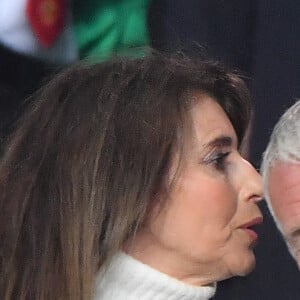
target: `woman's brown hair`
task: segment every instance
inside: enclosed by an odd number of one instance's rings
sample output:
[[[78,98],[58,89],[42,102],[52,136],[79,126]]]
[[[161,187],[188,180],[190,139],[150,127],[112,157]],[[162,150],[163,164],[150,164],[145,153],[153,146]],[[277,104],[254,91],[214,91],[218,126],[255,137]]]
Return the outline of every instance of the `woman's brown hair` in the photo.
[[[168,188],[165,183],[172,152],[182,141],[179,137],[184,127],[193,92],[200,91],[212,96],[222,107],[230,119],[241,143],[249,120],[250,108],[248,91],[241,79],[215,63],[187,58],[182,55],[167,56],[156,53],[137,59],[117,59],[102,63],[78,65],[58,75],[35,95],[28,110],[21,119],[8,144],[0,166],[0,298],[4,300],[18,299],[23,300],[41,299],[58,300],[92,300],[95,276],[99,270],[139,227],[143,221],[155,196]]]

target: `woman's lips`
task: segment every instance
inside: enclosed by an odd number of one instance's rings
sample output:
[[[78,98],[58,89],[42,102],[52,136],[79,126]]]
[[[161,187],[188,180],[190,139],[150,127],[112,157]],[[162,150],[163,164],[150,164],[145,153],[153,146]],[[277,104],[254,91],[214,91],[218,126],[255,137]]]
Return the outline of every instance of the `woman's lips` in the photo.
[[[252,229],[247,228],[243,228],[243,230],[247,233],[251,240],[252,241],[254,242],[258,240],[258,234]]]
[[[257,241],[258,237],[258,235],[253,228],[253,226],[261,224],[263,221],[263,217],[260,216],[260,217],[253,218],[253,219],[239,227],[240,228],[245,232],[247,233],[247,234],[250,238],[252,242],[253,242]]]

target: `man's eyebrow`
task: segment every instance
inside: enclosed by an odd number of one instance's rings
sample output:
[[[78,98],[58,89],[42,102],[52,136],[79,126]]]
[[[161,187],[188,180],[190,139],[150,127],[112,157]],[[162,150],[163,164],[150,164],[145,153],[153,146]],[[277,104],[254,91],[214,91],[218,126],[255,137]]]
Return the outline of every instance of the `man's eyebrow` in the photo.
[[[233,139],[231,137],[227,136],[219,136],[214,139],[203,145],[205,148],[224,147],[228,147],[232,146],[233,142]]]

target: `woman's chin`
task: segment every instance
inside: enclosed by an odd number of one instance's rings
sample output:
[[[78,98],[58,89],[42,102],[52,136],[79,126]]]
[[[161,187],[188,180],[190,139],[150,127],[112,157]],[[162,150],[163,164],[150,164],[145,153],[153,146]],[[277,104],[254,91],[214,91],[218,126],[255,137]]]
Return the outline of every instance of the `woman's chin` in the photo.
[[[248,255],[239,261],[239,262],[236,267],[236,275],[239,276],[245,276],[252,272],[254,269],[256,264],[256,260],[253,252],[251,251],[250,255]]]
[[[229,271],[229,275],[225,278],[227,279],[231,277],[240,276],[245,276],[252,272],[255,267],[256,263],[256,260],[253,252],[251,251],[246,254],[242,255],[235,255],[231,256],[229,260],[227,262],[227,266]]]

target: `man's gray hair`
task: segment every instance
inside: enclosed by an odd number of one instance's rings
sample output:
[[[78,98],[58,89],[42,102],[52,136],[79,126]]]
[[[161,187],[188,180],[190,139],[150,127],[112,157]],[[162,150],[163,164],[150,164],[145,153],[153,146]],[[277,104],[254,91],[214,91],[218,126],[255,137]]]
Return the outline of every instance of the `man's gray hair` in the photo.
[[[263,155],[263,160],[261,168],[261,172],[263,176],[264,184],[267,184],[268,178],[268,173],[270,168],[274,165],[276,161],[291,162],[300,163],[300,99],[295,104],[290,107],[281,117],[278,122],[275,126],[270,138],[268,145]]]
[[[268,204],[270,210],[273,216],[275,217],[269,200],[268,185],[269,170],[276,162],[280,161],[285,162],[300,163],[300,99],[295,104],[288,109],[281,117],[278,122],[275,126],[270,138],[268,145],[263,155],[263,159],[261,167],[261,171],[263,179],[265,198]],[[280,225],[276,222],[280,230],[281,230]]]

